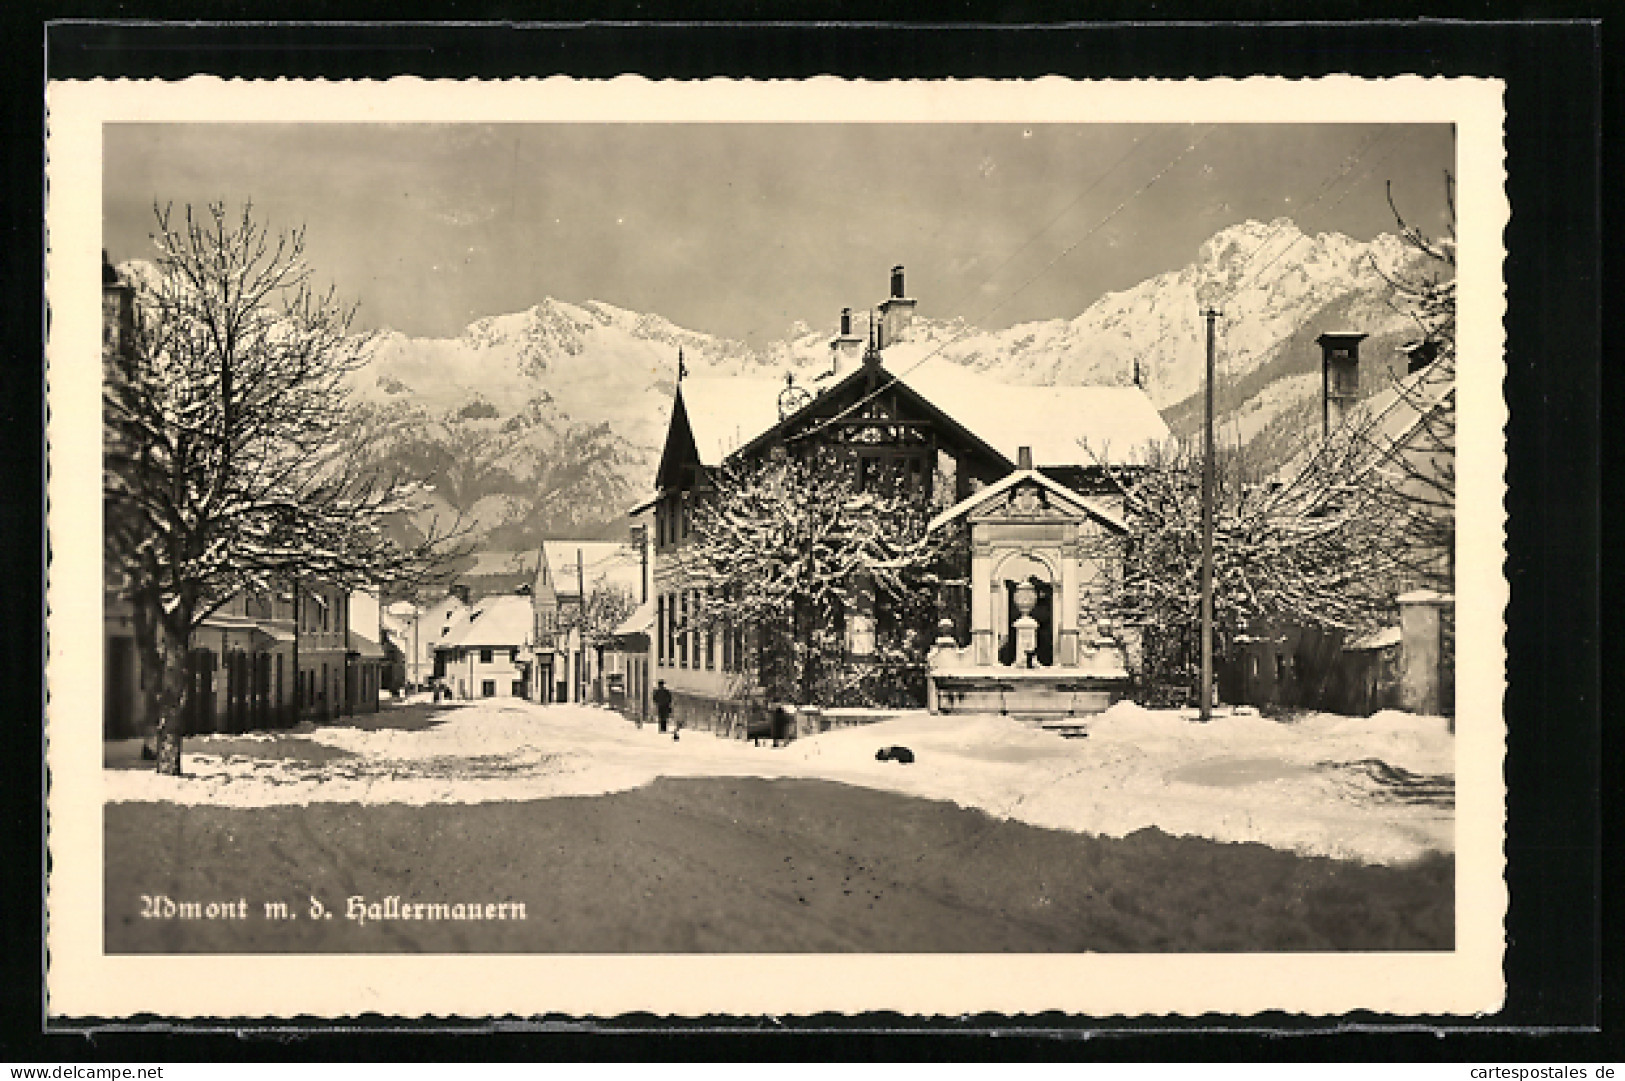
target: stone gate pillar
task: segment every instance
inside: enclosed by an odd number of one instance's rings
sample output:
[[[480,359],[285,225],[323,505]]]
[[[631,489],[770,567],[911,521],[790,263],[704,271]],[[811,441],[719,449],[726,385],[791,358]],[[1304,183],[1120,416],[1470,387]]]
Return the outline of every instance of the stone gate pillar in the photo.
[[[1407,711],[1430,715],[1440,714],[1442,705],[1441,688],[1445,674],[1442,669],[1441,609],[1453,605],[1453,597],[1428,590],[1420,590],[1398,596],[1402,640],[1400,684],[1401,704]]]

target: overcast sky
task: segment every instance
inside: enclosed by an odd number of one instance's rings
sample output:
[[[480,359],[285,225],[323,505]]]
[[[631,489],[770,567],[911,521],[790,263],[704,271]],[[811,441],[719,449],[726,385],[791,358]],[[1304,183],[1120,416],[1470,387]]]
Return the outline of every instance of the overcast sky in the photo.
[[[1099,296],[1193,261],[1202,240],[1232,223],[1289,216],[1306,232],[1338,231],[1362,240],[1395,229],[1383,190],[1389,180],[1406,215],[1430,230],[1445,222],[1443,175],[1453,167],[1454,139],[1450,126],[810,125],[199,125],[108,125],[104,130],[104,242],[114,262],[149,256],[154,200],[176,204],[250,200],[272,227],[306,225],[310,260],[319,278],[359,305],[358,323],[423,336],[454,336],[478,317],[522,310],[549,296],[656,312],[686,327],[761,345],[800,319],[818,328],[832,325],[841,306],[861,307],[884,299],[890,266],[904,263],[920,315],[996,328],[1031,319],[1076,316]]]

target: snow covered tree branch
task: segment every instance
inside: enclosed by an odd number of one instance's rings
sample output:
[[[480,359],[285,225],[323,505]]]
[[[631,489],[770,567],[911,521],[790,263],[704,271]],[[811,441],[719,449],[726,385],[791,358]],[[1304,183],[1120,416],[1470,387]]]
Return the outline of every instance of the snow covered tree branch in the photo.
[[[689,621],[699,630],[743,631],[754,647],[760,685],[772,697],[785,701],[831,703],[865,695],[864,684],[886,669],[921,664],[930,639],[935,596],[948,539],[925,531],[929,508],[900,489],[858,490],[852,470],[831,451],[815,450],[760,462],[729,462],[715,472],[694,507],[690,535],[679,551],[678,564],[686,584],[697,590],[702,602]],[[845,656],[844,627],[853,614],[874,612],[877,663],[853,666]]]
[[[1391,595],[1383,589],[1390,565],[1387,550],[1371,541],[1389,526],[1385,510],[1369,498],[1347,470],[1356,443],[1347,439],[1328,442],[1310,465],[1285,483],[1256,478],[1244,454],[1229,451],[1215,461],[1214,576],[1215,650],[1221,656],[1255,621],[1281,619],[1304,625],[1360,631],[1379,625],[1389,609]],[[1100,463],[1123,495],[1123,511],[1131,532],[1121,550],[1121,575],[1106,604],[1110,616],[1139,631],[1142,641],[1141,678],[1151,695],[1194,694],[1200,645],[1202,534],[1200,449],[1173,440],[1151,450],[1144,463],[1130,468]]]
[[[275,234],[256,222],[249,206],[233,217],[221,203],[201,213],[156,208],[156,272],[137,279],[131,345],[108,358],[104,382],[106,557],[110,576],[136,606],[141,656],[157,678],[158,771],[178,775],[187,683],[185,665],[192,634],[203,621],[242,591],[269,592],[280,582],[310,578],[347,588],[407,585],[436,574],[453,553],[457,526],[406,541],[397,523],[423,496],[422,486],[371,471],[364,443],[351,434],[347,377],[366,359],[367,338],[349,333],[353,311],[312,286],[302,229]]]

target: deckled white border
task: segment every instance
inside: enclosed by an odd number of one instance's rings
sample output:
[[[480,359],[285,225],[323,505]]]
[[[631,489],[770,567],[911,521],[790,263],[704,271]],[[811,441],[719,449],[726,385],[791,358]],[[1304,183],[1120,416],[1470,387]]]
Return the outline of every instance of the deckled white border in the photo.
[[[690,1015],[890,1010],[919,1014],[1072,1012],[1093,1015],[1374,1011],[1408,1014],[1488,1014],[1502,1003],[1504,787],[1504,456],[1502,231],[1510,213],[1504,191],[1502,83],[1488,80],[1403,78],[1375,81],[1342,76],[1310,81],[1270,79],[1079,84],[1061,79],[871,84],[829,79],[776,83],[541,80],[528,82],[242,82],[200,77],[179,82],[52,83],[48,88],[49,485],[48,760],[51,769],[48,1006],[51,1016],[334,1017],[369,1012],[403,1016],[612,1015],[633,1011]],[[924,122],[1455,123],[1458,135],[1459,289],[1457,949],[1449,954],[1366,953],[1265,955],[107,956],[102,955],[100,369],[101,124],[121,122],[272,122]]]

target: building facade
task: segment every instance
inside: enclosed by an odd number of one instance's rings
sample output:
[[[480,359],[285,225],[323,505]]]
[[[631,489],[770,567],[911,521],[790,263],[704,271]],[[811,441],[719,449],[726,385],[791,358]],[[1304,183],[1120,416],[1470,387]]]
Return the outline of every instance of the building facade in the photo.
[[[1114,501],[1106,467],[1132,463],[1148,445],[1166,440],[1169,429],[1140,387],[1024,387],[999,384],[938,356],[932,344],[910,334],[916,302],[905,294],[903,267],[892,271],[890,292],[859,334],[850,309],[842,312],[839,333],[829,342],[830,369],[802,388],[787,380],[683,378],[679,381],[652,496],[631,510],[650,521],[654,537],[652,670],[673,692],[673,710],[684,724],[706,726],[735,712],[756,682],[756,651],[743,634],[700,629],[694,618],[704,600],[683,568],[682,554],[690,539],[696,506],[712,493],[711,475],[726,462],[747,462],[784,454],[825,456],[847,471],[858,491],[881,486],[903,491],[933,512],[944,511],[1016,471],[1024,447],[1045,479],[1109,505]],[[849,652],[860,657],[873,649],[875,614],[859,605],[844,620]],[[968,634],[969,598],[962,593],[945,604],[954,623]]]
[[[435,646],[435,678],[458,699],[528,697],[531,691],[532,667],[532,597],[527,593],[487,596],[458,612],[456,620]]]

